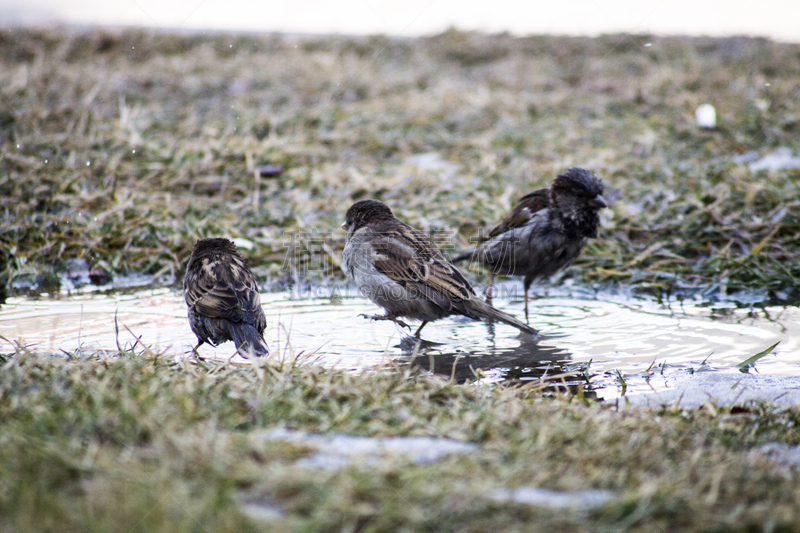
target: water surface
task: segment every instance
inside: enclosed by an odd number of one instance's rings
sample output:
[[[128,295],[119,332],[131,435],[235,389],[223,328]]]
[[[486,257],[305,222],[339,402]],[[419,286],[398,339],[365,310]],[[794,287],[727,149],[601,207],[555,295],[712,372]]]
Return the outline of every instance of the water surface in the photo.
[[[425,326],[422,344],[409,337],[407,331],[389,322],[373,322],[358,316],[380,312],[370,301],[360,297],[297,297],[287,292],[261,294],[268,323],[266,334],[273,355],[312,355],[320,364],[356,370],[385,366],[388,362],[413,363],[462,381],[478,379],[487,382],[516,379],[523,380],[577,370],[586,375],[599,398],[615,398],[621,394],[623,380],[627,393],[666,389],[690,372],[728,369],[778,341],[782,343],[756,366],[761,374],[800,375],[800,357],[797,334],[800,329],[800,312],[795,308],[738,309],[728,303],[713,307],[691,304],[662,305],[655,302],[608,294],[571,296],[567,294],[542,296],[532,301],[530,324],[543,333],[536,341],[503,324],[488,324],[454,316]],[[44,353],[113,351],[124,348],[149,346],[152,350],[175,356],[190,355],[196,339],[189,327],[182,295],[173,289],[159,288],[124,294],[78,294],[52,299],[11,298],[0,310],[0,334],[5,339],[2,351],[11,351],[12,340]],[[204,357],[241,359],[230,342],[215,348],[205,345],[197,351]],[[512,298],[497,298],[494,305],[518,317],[523,317],[522,301]],[[586,376],[576,374],[565,381],[586,384]]]

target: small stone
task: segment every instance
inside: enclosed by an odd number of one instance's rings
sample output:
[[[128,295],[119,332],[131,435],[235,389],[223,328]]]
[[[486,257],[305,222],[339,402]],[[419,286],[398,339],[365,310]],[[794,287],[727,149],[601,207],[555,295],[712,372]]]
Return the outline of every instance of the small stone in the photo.
[[[261,177],[276,177],[280,175],[284,170],[283,165],[267,165],[255,168]]]
[[[97,285],[104,285],[109,284],[113,280],[113,276],[101,266],[95,265],[89,272],[89,278],[92,284]]]

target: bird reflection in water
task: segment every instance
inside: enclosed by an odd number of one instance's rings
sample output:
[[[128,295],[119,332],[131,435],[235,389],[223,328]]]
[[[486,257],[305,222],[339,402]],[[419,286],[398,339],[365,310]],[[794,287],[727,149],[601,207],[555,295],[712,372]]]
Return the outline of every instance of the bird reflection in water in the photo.
[[[542,377],[569,373],[573,374],[561,380],[554,380],[548,383],[544,390],[576,393],[581,386],[586,397],[595,397],[594,393],[582,374],[574,374],[579,367],[570,361],[572,354],[565,349],[549,343],[547,338],[532,338],[526,335],[520,335],[512,339],[504,339],[504,345],[498,346],[495,341],[494,324],[487,324],[488,339],[480,344],[471,344],[460,347],[428,341],[409,336],[400,341],[399,347],[412,365],[445,377],[452,378],[458,383],[467,383],[491,375],[491,381],[524,384]]]

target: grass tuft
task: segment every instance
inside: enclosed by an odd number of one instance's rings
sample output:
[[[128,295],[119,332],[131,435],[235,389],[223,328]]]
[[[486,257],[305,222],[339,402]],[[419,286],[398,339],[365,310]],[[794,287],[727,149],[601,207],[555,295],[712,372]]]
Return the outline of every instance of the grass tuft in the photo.
[[[219,531],[362,528],[368,532],[392,529],[451,531],[503,530],[531,522],[547,527],[650,531],[656,528],[689,530],[795,524],[800,503],[796,471],[771,462],[757,447],[769,443],[800,444],[796,429],[800,416],[796,409],[779,411],[762,404],[730,409],[620,411],[569,395],[548,395],[532,388],[462,385],[403,367],[387,373],[323,370],[314,365],[283,365],[269,359],[248,367],[213,361],[175,360],[151,353],[59,358],[35,355],[20,348],[4,357],[0,382],[0,527],[14,531],[193,531],[204,528]],[[311,451],[302,445],[258,440],[260,430],[273,427],[374,436],[430,435],[477,443],[479,452],[418,466],[398,457],[332,471],[308,471],[293,464]],[[495,488],[520,486],[570,490],[594,488],[616,491],[620,497],[596,511],[547,509],[489,500],[486,496]],[[281,516],[263,524],[248,510],[254,505],[280,510]]]

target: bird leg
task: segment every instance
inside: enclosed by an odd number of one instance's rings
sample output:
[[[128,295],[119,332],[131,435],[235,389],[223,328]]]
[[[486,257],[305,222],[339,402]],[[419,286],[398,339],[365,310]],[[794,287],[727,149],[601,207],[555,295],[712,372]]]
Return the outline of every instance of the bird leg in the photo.
[[[487,289],[486,294],[485,302],[491,305],[492,301],[492,290],[493,286],[494,272],[490,271],[489,276],[489,280]]]
[[[526,324],[529,320],[528,304],[529,302],[528,291],[534,279],[526,277],[523,282],[524,294],[525,312]]]
[[[379,321],[377,320],[389,320],[396,323],[400,326],[408,328],[410,331],[411,327],[402,321],[395,317],[388,314],[382,315],[374,315],[370,316],[365,314],[358,315],[368,319]]]
[[[198,351],[197,351],[202,344],[204,344],[204,341],[200,340],[196,346],[194,347],[192,351],[194,356],[197,357],[199,356]]]
[[[524,297],[524,302],[525,306],[524,306],[526,322],[528,322],[528,291],[526,287]]]
[[[417,330],[414,335],[414,337],[419,337],[420,335],[420,333],[423,328],[428,322],[429,321],[423,321],[422,323]]]

